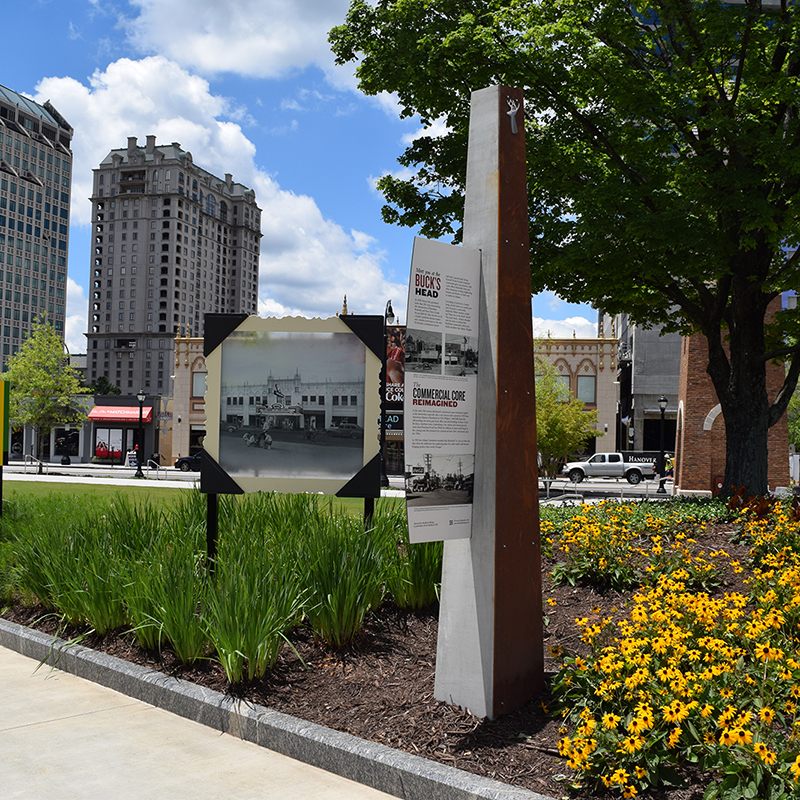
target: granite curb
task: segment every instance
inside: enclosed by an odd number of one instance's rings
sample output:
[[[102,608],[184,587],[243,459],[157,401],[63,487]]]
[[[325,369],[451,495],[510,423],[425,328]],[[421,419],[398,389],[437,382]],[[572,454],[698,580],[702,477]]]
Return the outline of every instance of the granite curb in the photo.
[[[405,800],[549,800],[553,798],[476,775],[377,744],[210,690],[141,666],[53,637],[0,618],[0,645],[46,664],[204,725]]]

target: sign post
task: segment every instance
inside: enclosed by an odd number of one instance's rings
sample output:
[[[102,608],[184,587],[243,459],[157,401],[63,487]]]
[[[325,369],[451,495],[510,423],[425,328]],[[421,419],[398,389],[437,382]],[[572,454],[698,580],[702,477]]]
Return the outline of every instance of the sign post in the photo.
[[[445,540],[435,691],[436,699],[468,708],[473,714],[492,718],[517,709],[544,687],[537,459],[525,147],[521,90],[495,86],[472,93],[463,246],[481,251],[481,274],[475,468],[471,539]]]

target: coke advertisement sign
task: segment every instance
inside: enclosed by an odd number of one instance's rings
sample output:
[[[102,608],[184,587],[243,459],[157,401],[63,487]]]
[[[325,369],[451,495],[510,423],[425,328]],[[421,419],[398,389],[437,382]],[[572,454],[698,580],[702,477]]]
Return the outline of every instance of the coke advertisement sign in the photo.
[[[386,331],[387,348],[386,355],[386,382],[385,405],[387,416],[392,412],[402,412],[403,408],[404,394],[405,350],[405,326],[387,326]]]

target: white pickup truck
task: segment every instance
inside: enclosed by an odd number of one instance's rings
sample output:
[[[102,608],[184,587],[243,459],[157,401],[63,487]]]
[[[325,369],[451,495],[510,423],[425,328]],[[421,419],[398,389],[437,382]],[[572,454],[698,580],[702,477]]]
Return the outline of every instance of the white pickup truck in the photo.
[[[562,469],[562,473],[566,475],[571,482],[580,483],[584,478],[603,477],[624,477],[631,485],[636,485],[646,478],[653,478],[656,473],[656,464],[651,461],[625,461],[623,453],[597,453],[586,461],[566,463]]]

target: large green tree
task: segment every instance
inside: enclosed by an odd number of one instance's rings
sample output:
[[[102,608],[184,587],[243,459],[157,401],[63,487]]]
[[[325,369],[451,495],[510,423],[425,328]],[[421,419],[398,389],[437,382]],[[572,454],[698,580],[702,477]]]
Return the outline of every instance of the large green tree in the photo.
[[[626,311],[643,325],[662,323],[667,331],[702,334],[708,341],[708,370],[722,408],[727,428],[726,491],[736,485],[756,494],[767,490],[767,433],[785,412],[800,372],[799,345],[786,343],[798,327],[797,311],[781,312],[771,321],[767,307],[785,290],[799,286],[800,270],[800,9],[784,0],[778,5],[681,0],[648,3],[584,0],[354,0],[344,24],[331,31],[330,40],[339,64],[356,60],[359,85],[365,93],[394,92],[402,116],[418,115],[423,124],[443,123],[446,133],[417,137],[398,160],[413,173],[409,178],[385,176],[379,184],[388,202],[382,211],[386,220],[420,228],[423,235],[459,237],[463,206],[470,91],[497,83],[525,88],[531,246],[532,292],[551,288],[570,301],[590,301],[611,313]],[[786,380],[776,397],[767,395],[766,367],[775,358],[786,361]]]
[[[80,373],[71,366],[65,353],[63,341],[51,324],[41,322],[35,325],[30,337],[23,343],[19,351],[9,359],[6,377],[10,384],[10,417],[14,424],[31,426],[35,435],[36,458],[41,459],[41,443],[44,435],[54,427],[76,423],[85,419],[86,414],[75,399],[78,395],[85,394],[88,390],[82,387]],[[39,471],[43,471],[40,462]]]

